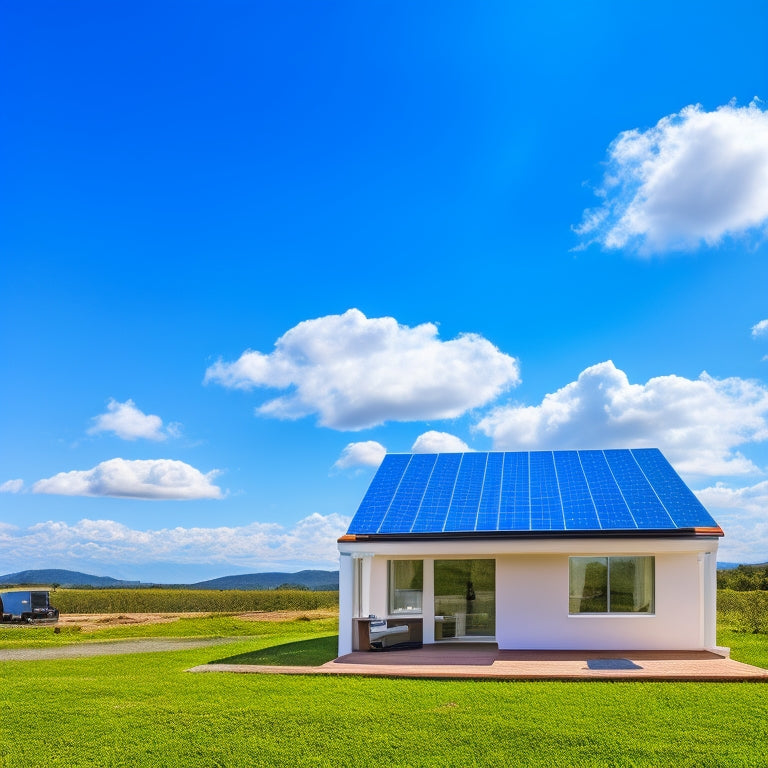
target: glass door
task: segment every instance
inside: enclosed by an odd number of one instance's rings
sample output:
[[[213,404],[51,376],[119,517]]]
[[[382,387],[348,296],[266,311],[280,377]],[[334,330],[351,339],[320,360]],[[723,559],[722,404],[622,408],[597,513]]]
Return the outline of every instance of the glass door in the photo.
[[[469,560],[435,560],[434,565],[434,588],[435,640],[489,640],[495,638],[495,559],[473,559]]]

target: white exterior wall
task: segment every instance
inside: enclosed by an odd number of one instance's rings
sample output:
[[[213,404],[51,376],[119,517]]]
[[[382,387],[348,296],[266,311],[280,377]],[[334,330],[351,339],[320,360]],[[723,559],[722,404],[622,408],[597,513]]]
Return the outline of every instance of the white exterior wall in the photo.
[[[569,575],[568,556],[559,554],[534,556],[508,555],[497,558],[497,641],[500,648],[511,649],[652,650],[698,649],[703,647],[698,576],[698,558],[696,552],[655,555],[655,614],[590,614],[568,615]]]
[[[342,553],[340,558],[339,581],[339,656],[352,652],[352,619],[354,615],[353,597],[355,588],[354,567],[353,557],[348,553]]]
[[[500,649],[652,650],[691,650],[715,647],[716,555],[718,542],[716,538],[666,539],[558,539],[549,540],[404,541],[394,542],[339,542],[341,553],[365,550],[370,559],[369,612],[387,618],[387,560],[395,558],[424,559],[424,643],[434,642],[432,562],[436,559],[449,558],[468,559],[493,557],[496,561],[496,639]],[[655,611],[654,615],[638,614],[568,615],[569,577],[568,556],[654,555],[655,559]],[[340,572],[340,654],[348,652],[347,635],[351,638],[351,630],[342,629],[344,620],[350,622],[342,613],[342,604],[347,591],[342,585],[347,573],[343,566]]]

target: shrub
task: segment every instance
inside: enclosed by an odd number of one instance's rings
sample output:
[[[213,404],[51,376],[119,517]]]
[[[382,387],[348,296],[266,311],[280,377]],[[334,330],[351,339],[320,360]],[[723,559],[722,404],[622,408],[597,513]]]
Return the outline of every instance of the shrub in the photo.
[[[755,633],[768,633],[768,592],[759,590],[751,591],[737,591],[730,589],[718,590],[718,611],[720,623],[741,631]]]

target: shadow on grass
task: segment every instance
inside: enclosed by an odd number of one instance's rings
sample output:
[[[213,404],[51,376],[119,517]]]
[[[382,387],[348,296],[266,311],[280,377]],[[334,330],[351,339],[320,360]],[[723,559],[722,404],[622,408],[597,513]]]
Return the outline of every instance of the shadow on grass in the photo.
[[[286,666],[318,666],[336,658],[338,654],[338,635],[317,638],[281,644],[209,662],[213,664],[240,664]]]

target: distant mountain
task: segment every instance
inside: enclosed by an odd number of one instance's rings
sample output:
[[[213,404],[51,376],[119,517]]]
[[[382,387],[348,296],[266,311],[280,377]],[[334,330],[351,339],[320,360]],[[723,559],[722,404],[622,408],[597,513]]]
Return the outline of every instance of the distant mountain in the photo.
[[[339,590],[339,571],[307,570],[294,573],[274,572],[248,574],[222,577],[189,585],[191,589],[223,589],[246,590],[273,589],[283,585],[294,585],[316,591],[325,590]]]
[[[60,569],[44,569],[40,570],[28,570],[10,574],[0,575],[0,585],[25,585],[48,586],[55,584],[65,587],[82,587],[86,586],[99,587],[127,587],[138,586],[142,582],[120,580],[109,577],[103,577],[72,571]]]
[[[13,586],[25,585],[48,586],[55,584],[64,587],[130,588],[135,587],[170,586],[198,589],[224,589],[247,590],[273,589],[285,585],[290,585],[317,591],[334,591],[339,589],[339,571],[306,570],[295,573],[275,572],[227,576],[191,584],[180,584],[166,585],[135,581],[129,581],[59,569],[40,569],[0,575],[0,585]]]

